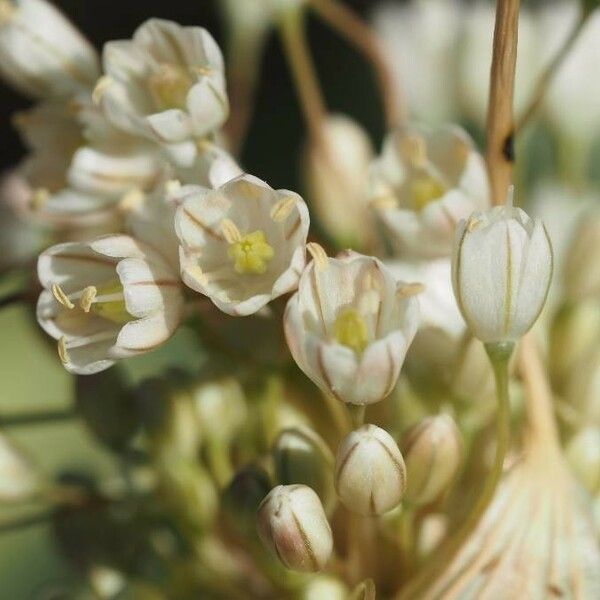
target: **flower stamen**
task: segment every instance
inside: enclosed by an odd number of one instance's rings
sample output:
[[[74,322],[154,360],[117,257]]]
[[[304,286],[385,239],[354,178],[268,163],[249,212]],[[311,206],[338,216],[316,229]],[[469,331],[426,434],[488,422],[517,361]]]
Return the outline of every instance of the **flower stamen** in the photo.
[[[74,308],[75,306],[66,293],[59,284],[55,283],[51,287],[51,292],[53,296],[59,304],[70,310]]]
[[[362,353],[368,344],[368,330],[365,320],[357,310],[353,309],[348,309],[341,312],[335,320],[333,328],[335,338],[337,342],[352,349],[358,354]]]
[[[270,261],[274,255],[274,251],[267,241],[264,232],[260,230],[250,233],[242,237],[236,227],[237,236],[231,236],[230,246],[228,250],[228,255],[234,262],[234,268],[237,273],[242,274],[264,274]],[[228,234],[223,230],[226,238],[229,242]],[[233,227],[236,226],[230,222]]]
[[[326,252],[321,245],[315,242],[309,242],[306,246],[307,251],[309,252],[313,259],[317,268],[320,270],[326,269],[328,265],[328,258]]]

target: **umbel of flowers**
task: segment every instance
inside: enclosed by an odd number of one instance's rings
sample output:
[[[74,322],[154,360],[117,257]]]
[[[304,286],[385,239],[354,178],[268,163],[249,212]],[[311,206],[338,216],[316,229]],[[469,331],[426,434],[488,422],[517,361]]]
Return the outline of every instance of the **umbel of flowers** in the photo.
[[[109,482],[44,476],[14,442],[0,435],[0,502],[34,500],[58,504],[56,531],[67,549],[76,529],[77,564],[93,598],[376,598],[468,597],[469,590],[512,590],[529,568],[528,598],[566,595],[571,586],[597,597],[600,555],[587,522],[585,500],[567,470],[567,458],[588,492],[598,494],[600,465],[597,394],[600,369],[596,211],[585,215],[564,258],[563,295],[544,313],[557,257],[544,223],[508,201],[492,207],[495,173],[464,129],[452,124],[425,125],[398,118],[391,98],[383,98],[388,130],[378,157],[365,130],[351,118],[329,113],[320,95],[301,27],[309,7],[364,51],[374,65],[385,97],[391,83],[377,42],[359,18],[338,0],[226,0],[235,72],[229,74],[219,46],[206,29],[153,18],[140,25],[129,40],[108,41],[100,55],[47,0],[0,0],[0,73],[37,103],[13,120],[30,151],[6,184],[10,212],[27,232],[45,233],[37,242],[37,322],[57,344],[59,361],[75,378],[77,406],[94,436],[119,459],[120,475]],[[258,52],[270,27],[279,28],[310,132],[303,163],[307,194],[276,188],[244,170],[230,149],[238,146],[234,91],[248,102],[254,91],[242,88],[257,77],[239,47]],[[552,381],[570,405],[556,408],[565,418],[567,452],[563,454],[550,405],[552,392],[530,331],[547,323]],[[523,448],[509,435],[516,420],[522,419]],[[537,533],[557,554],[536,551]],[[134,385],[138,366],[153,376]],[[566,561],[574,568],[573,582],[563,581]],[[584,355],[589,375],[573,374],[582,365]],[[555,475],[561,489],[546,493]],[[94,534],[81,542],[90,520]],[[516,464],[503,480],[509,457]]]

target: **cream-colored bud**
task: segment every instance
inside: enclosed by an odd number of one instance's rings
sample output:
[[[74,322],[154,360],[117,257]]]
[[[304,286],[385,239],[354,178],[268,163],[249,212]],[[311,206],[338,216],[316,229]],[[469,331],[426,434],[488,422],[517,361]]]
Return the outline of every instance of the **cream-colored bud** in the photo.
[[[258,532],[264,544],[270,548],[287,568],[303,572],[314,572],[322,570],[327,564],[333,549],[333,539],[331,529],[318,496],[312,489],[304,485],[281,485],[274,488],[262,502],[258,511]]]
[[[440,415],[433,417],[428,417],[422,420],[407,431],[402,440],[402,450],[406,464],[407,476],[406,498],[414,504],[423,505],[434,502],[448,486],[456,474],[461,461],[462,449],[462,444],[459,431],[451,417],[447,415]]]
[[[533,326],[545,304],[553,269],[552,247],[546,231],[541,221],[532,219],[522,210],[511,206],[510,200],[508,205],[497,207],[485,212],[476,213],[457,227],[452,267],[453,288],[461,313],[475,336],[485,343],[514,342],[522,336]]]
[[[571,244],[566,256],[563,275],[565,296],[573,301],[579,301],[587,299],[600,300],[600,262],[597,258],[600,254],[600,209],[585,214],[574,232]]]
[[[373,224],[365,197],[365,190],[369,166],[373,156],[373,149],[367,133],[355,122],[349,118],[341,115],[331,115],[325,121],[321,136],[307,145],[304,163],[304,175],[310,200],[320,222],[327,232],[340,247],[365,247],[374,233]]]
[[[567,457],[572,468],[580,481],[589,491],[592,494],[600,493],[600,426],[589,426],[584,428],[580,431],[570,440],[566,450]]]
[[[30,497],[37,491],[39,484],[39,479],[28,459],[4,435],[0,434],[0,501],[21,501]]]
[[[406,482],[406,469],[402,455],[394,439],[384,430],[372,424],[368,424],[352,432],[342,441],[336,457],[335,484],[338,495],[348,509],[363,515],[377,515],[385,513],[398,505],[404,494]]]
[[[227,443],[236,435],[246,421],[247,409],[244,393],[238,381],[232,378],[224,378],[224,379],[212,381],[197,385],[192,391],[192,399],[200,421],[200,426],[204,435],[208,439],[216,439]]]
[[[300,596],[301,600],[348,600],[348,589],[343,581],[332,576],[323,574],[310,579]]]
[[[332,452],[321,437],[309,427],[297,427],[283,430],[276,441],[273,448],[273,457],[277,481],[282,484],[304,484],[312,488],[319,496],[324,506],[326,513],[330,514],[336,503],[336,496],[333,480],[334,458]]]

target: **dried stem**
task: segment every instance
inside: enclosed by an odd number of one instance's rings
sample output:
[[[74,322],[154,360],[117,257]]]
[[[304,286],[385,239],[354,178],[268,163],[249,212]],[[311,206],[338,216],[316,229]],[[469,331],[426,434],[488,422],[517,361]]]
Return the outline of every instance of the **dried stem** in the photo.
[[[282,40],[301,106],[311,137],[316,140],[320,140],[322,136],[322,124],[326,111],[324,102],[308,46],[304,25],[304,16],[301,10],[290,10],[281,18],[280,29]]]
[[[497,0],[490,85],[490,94],[487,119],[487,148],[486,157],[493,203],[498,204],[504,203],[510,183],[514,161],[514,140],[513,103],[518,34],[518,21],[520,0]]]
[[[376,75],[384,106],[386,125],[390,129],[398,125],[406,116],[400,108],[404,105],[400,102],[399,93],[395,81],[382,50],[380,42],[369,26],[350,9],[335,0],[309,0],[310,4],[321,18],[359,50],[370,62]]]
[[[517,122],[515,129],[515,134],[523,130],[524,128],[537,111],[550,84],[569,53],[574,43],[578,38],[589,15],[589,12],[584,11],[561,47],[546,68],[537,83],[527,107]]]

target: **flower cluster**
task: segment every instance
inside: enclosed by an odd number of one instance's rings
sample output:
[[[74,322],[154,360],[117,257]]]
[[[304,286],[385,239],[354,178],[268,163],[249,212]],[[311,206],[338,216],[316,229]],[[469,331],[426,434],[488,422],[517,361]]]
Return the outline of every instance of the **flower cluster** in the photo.
[[[561,245],[550,215],[546,229],[538,208],[517,208],[507,179],[507,198],[497,198],[498,165],[478,148],[477,126],[440,122],[459,114],[440,101],[452,82],[450,49],[459,26],[467,28],[486,11],[479,5],[467,19],[452,2],[432,0],[379,10],[378,26],[386,31],[398,10],[402,17],[400,47],[416,51],[420,34],[431,50],[430,18],[443,20],[435,55],[409,66],[411,54],[401,57],[410,105],[432,94],[436,103],[413,111],[421,120],[397,114],[389,93],[394,83],[377,40],[363,22],[338,0],[221,0],[231,39],[227,61],[208,30],[151,17],[127,40],[108,41],[100,54],[48,0],[0,0],[0,75],[35,103],[12,119],[29,152],[0,186],[0,212],[13,231],[1,267],[31,275],[37,258],[36,279],[16,301],[32,302],[39,327],[57,343],[59,364],[73,375],[76,408],[90,435],[117,458],[115,476],[46,476],[9,436],[0,435],[0,502],[50,502],[55,533],[82,573],[82,598],[376,598],[450,598],[523,589],[524,597],[594,597],[600,585],[600,552],[588,520],[591,498],[600,503],[600,331],[599,222],[597,206],[583,205]],[[279,29],[309,130],[300,166],[305,198],[246,172],[238,152],[247,126],[258,56],[269,28]],[[303,15],[310,9],[363,50],[379,74],[388,129],[378,151],[366,130],[352,118],[327,111],[303,36]],[[525,207],[530,184],[515,170],[518,199]],[[505,163],[513,160],[510,137],[502,151]],[[481,41],[469,35],[465,46],[479,48]],[[470,49],[469,58],[477,61],[486,52]],[[585,6],[585,19],[599,16]]]

